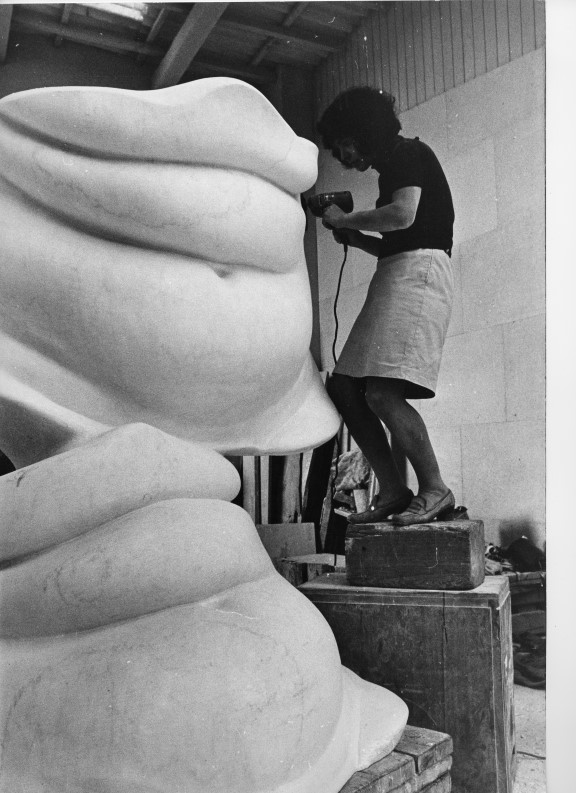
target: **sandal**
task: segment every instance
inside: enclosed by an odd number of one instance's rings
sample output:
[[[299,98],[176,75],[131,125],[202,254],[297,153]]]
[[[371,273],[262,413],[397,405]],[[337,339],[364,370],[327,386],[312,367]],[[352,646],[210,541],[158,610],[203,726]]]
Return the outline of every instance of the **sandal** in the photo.
[[[354,524],[371,524],[386,521],[394,512],[404,510],[412,501],[414,494],[409,488],[403,495],[388,503],[378,507],[378,496],[375,496],[369,509],[363,512],[357,513],[351,513],[347,518],[349,523]]]

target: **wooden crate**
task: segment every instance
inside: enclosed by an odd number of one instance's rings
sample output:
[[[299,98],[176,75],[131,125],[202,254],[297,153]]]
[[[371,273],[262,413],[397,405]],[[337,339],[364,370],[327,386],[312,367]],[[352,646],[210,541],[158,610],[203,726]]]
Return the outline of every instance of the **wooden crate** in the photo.
[[[411,725],[442,731],[451,735],[454,743],[452,777],[455,793],[512,793],[514,757],[513,681],[510,594],[507,577],[490,577],[478,588],[464,592],[353,587],[347,584],[345,575],[335,573],[320,577],[299,587],[325,616],[335,635],[343,664],[367,680],[382,685],[398,694],[409,707]]]
[[[450,771],[452,763],[452,741],[449,735],[440,732],[415,727],[408,725],[400,741],[393,752],[364,770],[355,773],[339,793],[450,793],[451,788]]]
[[[476,588],[483,582],[485,574],[484,539],[483,521],[473,520],[439,522],[401,527],[386,523],[351,525],[346,532],[346,570],[348,583],[354,586],[362,586],[394,588],[467,590]]]

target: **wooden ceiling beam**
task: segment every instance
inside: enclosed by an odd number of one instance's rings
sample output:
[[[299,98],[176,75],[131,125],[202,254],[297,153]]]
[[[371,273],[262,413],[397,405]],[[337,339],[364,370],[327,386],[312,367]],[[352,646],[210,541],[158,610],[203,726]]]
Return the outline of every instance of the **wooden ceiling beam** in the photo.
[[[176,35],[170,47],[153,76],[152,85],[154,89],[176,84],[184,74],[199,50],[227,7],[228,3],[196,3],[190,11],[184,23]]]
[[[12,4],[0,5],[0,62],[4,62],[6,58],[7,49],[11,25],[13,8]]]
[[[286,42],[293,42],[298,45],[325,53],[336,51],[345,43],[345,37],[328,34],[317,35],[299,30],[295,32],[292,28],[286,28],[281,25],[275,25],[271,23],[248,22],[245,18],[240,18],[235,15],[221,20],[218,27],[222,30],[244,31],[250,34],[264,36]]]
[[[64,3],[60,21],[61,25],[68,25],[71,14],[73,4],[69,3]],[[61,46],[63,40],[63,36],[56,36],[54,39],[54,45],[57,47]]]
[[[64,25],[45,19],[18,16],[13,19],[13,29],[24,32],[37,33],[52,36],[60,36],[64,39],[78,43],[123,53],[137,53],[155,57],[162,57],[164,50],[156,45],[139,42],[111,34],[94,32]]]
[[[305,11],[309,4],[308,2],[300,2],[295,5],[282,22],[282,27],[289,29],[294,22]],[[267,53],[273,46],[276,42],[278,40],[272,37],[268,37],[262,45],[250,63],[255,66],[261,62]]]

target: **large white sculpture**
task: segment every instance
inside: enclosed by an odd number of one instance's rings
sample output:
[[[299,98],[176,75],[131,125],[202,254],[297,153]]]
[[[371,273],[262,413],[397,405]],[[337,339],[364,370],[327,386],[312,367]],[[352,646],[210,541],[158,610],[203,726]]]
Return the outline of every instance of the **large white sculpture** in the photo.
[[[218,77],[149,93],[95,88],[40,89],[10,96],[0,102],[0,287],[3,369],[1,446],[19,468],[0,480],[1,697],[2,744],[0,790],[9,793],[336,793],[353,772],[392,750],[403,729],[408,709],[396,696],[342,669],[333,636],[317,610],[275,572],[246,513],[229,503],[240,487],[236,470],[220,453],[288,453],[322,442],[336,431],[338,420],[307,352],[312,322],[302,243],[304,219],[298,195],[315,182],[317,152],[313,144],[297,137],[262,95],[240,82]]]

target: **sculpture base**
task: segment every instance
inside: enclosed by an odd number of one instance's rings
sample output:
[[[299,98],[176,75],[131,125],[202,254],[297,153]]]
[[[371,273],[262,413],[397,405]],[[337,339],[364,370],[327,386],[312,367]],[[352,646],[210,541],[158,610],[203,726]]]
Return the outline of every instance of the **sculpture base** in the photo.
[[[361,586],[434,590],[467,590],[477,588],[484,580],[484,535],[483,522],[476,520],[437,522],[401,527],[388,523],[379,523],[349,526],[346,535],[346,571],[348,583],[354,586]]]
[[[409,723],[415,726],[444,731],[452,736],[454,745],[452,776],[457,793],[512,793],[515,759],[514,751],[513,680],[510,593],[507,576],[488,576],[481,586],[471,591],[459,592],[354,587],[347,584],[344,574],[331,573],[302,585],[300,589],[319,609],[333,630],[343,664],[366,680],[396,692],[409,706]]]
[[[451,793],[452,738],[447,734],[431,730],[411,726],[407,726],[399,743],[391,754],[362,771],[355,773],[339,793],[342,793],[415,793]]]

